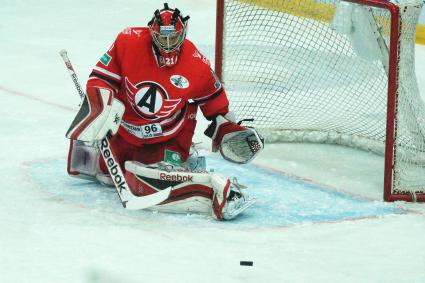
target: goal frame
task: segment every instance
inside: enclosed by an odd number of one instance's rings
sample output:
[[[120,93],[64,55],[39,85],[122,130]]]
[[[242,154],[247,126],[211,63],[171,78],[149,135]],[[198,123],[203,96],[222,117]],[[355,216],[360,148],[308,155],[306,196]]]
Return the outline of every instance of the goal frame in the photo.
[[[388,202],[399,201],[410,201],[425,202],[425,194],[412,194],[408,193],[402,194],[394,194],[392,191],[395,173],[394,173],[397,151],[396,139],[397,129],[397,123],[396,119],[397,111],[398,87],[397,83],[398,79],[398,63],[397,59],[399,54],[400,49],[399,45],[400,27],[401,23],[400,18],[400,10],[398,6],[392,3],[381,0],[344,0],[344,1],[373,7],[382,8],[388,10],[391,16],[391,26],[389,52],[388,88],[387,93],[386,134],[384,157],[384,178],[383,199]],[[224,11],[224,0],[216,0],[216,34],[215,57],[215,71],[218,77],[222,79],[223,69]]]

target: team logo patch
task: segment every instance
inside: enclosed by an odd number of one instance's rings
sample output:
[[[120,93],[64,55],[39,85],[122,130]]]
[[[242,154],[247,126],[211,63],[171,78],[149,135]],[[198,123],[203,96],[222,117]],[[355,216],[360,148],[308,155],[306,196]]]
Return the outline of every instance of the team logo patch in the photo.
[[[211,71],[215,80],[214,86],[217,91],[220,87],[221,89],[221,83],[219,79],[214,70],[211,69]]]
[[[170,77],[170,81],[174,86],[178,88],[185,89],[189,87],[189,81],[184,77],[180,75],[174,75]]]
[[[127,98],[135,112],[140,116],[148,120],[154,120],[168,116],[173,113],[181,101],[181,98],[177,99],[170,99],[168,94],[164,88],[156,82],[146,81],[135,84],[131,83],[129,79],[126,76],[125,82]]]
[[[105,53],[100,59],[100,61],[103,65],[108,66],[112,58],[109,54]]]
[[[175,166],[182,166],[182,161],[180,153],[169,150],[165,150],[164,157],[164,161]]]

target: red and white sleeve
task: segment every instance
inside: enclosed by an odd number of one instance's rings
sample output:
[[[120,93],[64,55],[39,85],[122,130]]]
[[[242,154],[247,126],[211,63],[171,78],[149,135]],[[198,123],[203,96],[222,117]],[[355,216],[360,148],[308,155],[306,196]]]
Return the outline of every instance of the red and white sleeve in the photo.
[[[90,75],[87,83],[87,87],[93,87],[97,86],[102,87],[107,87],[113,89],[116,94],[118,92],[121,84],[121,67],[119,63],[119,55],[118,51],[119,47],[119,35],[108,51],[103,54],[92,71]]]
[[[203,114],[206,118],[210,120],[219,115],[225,115],[229,110],[229,101],[221,83],[217,76],[215,75],[214,71],[210,69],[210,73],[206,76],[202,88],[202,94],[193,100],[198,103]]]

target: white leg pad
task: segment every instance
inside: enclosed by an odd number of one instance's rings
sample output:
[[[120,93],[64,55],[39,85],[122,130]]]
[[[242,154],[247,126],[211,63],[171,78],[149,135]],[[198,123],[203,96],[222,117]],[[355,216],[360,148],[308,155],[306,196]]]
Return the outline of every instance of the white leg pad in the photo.
[[[81,141],[74,140],[68,161],[69,162],[68,167],[69,174],[74,177],[85,179],[94,180],[96,175],[100,172],[99,165],[99,152],[97,148],[86,143]]]
[[[170,213],[184,213],[188,214],[192,213],[207,214],[209,215],[211,212],[211,200],[203,197],[191,197],[189,198],[170,203],[159,205],[152,207],[148,208],[148,210],[163,212]]]

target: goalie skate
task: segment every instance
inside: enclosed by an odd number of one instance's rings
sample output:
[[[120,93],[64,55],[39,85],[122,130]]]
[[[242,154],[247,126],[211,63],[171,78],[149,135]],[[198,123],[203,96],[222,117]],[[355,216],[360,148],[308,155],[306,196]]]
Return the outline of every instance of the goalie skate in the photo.
[[[245,187],[237,182],[236,178],[232,181],[231,181],[223,176],[214,174],[211,178],[212,183],[215,190],[215,194],[213,198],[213,217],[218,220],[229,220],[233,219],[250,207],[256,202],[255,198],[250,197],[242,192]],[[221,187],[223,190],[216,190]]]
[[[256,199],[253,198],[239,193],[238,195],[236,192],[234,197],[230,197],[230,201],[228,198],[227,205],[228,206],[223,209],[223,219],[226,220],[230,220],[235,218],[240,214],[250,207],[255,203]]]

